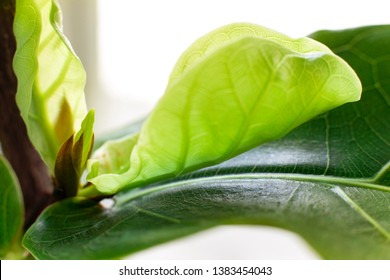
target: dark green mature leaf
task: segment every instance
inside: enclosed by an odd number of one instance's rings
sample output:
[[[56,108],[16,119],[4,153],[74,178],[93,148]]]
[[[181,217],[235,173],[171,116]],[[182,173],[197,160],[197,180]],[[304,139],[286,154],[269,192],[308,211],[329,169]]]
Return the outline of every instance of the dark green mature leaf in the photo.
[[[7,258],[17,258],[17,254],[20,253],[20,241],[22,228],[24,219],[22,195],[20,190],[19,183],[11,167],[6,160],[6,159],[0,156],[0,230],[0,259]]]
[[[25,235],[24,244],[37,258],[52,259],[74,259],[115,258],[164,242],[221,224],[261,224],[281,227],[298,233],[323,257],[329,259],[390,259],[390,78],[390,26],[378,26],[336,32],[324,31],[311,35],[316,39],[328,45],[354,67],[363,83],[364,90],[361,102],[345,105],[329,112],[305,124],[278,141],[261,146],[224,163],[187,175],[141,189],[120,193],[114,197],[115,205],[108,210],[93,201],[78,199],[66,200],[49,208]]]
[[[116,205],[111,209],[103,209],[98,203],[86,200],[69,200],[56,205],[47,211],[26,237],[25,244],[36,257],[46,259],[96,259],[115,258],[129,254],[156,244],[180,237],[221,224],[261,224],[281,227],[300,233],[324,258],[390,258],[387,231],[390,226],[389,222],[378,226],[370,221],[378,217],[382,220],[390,214],[388,207],[378,212],[376,208],[389,202],[390,194],[383,195],[382,191],[375,191],[350,187],[336,187],[325,184],[283,179],[258,179],[244,175],[242,179],[234,178],[211,178],[190,182],[180,182],[174,186],[166,185],[167,189],[134,198],[132,194],[117,197]],[[358,206],[343,200],[344,196],[356,201],[356,205],[370,204],[360,214]],[[370,220],[364,216],[367,212],[374,216]]]

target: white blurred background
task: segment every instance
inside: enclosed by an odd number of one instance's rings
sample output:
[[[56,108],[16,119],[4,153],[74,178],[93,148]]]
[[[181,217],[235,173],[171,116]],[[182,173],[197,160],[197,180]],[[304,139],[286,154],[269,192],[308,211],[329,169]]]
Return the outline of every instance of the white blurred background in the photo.
[[[234,22],[252,22],[274,29],[293,37],[301,37],[321,29],[340,29],[368,25],[389,23],[389,10],[386,1],[375,0],[367,1],[356,1],[274,0],[270,1],[254,0],[154,0],[133,1],[129,0],[59,0],[64,14],[64,30],[85,66],[88,77],[86,91],[89,106],[96,108],[96,123],[95,130],[97,134],[112,130],[146,115],[164,92],[169,74],[177,58],[195,39],[220,26]],[[279,229],[255,226],[228,226],[217,228],[143,251],[130,257],[137,259],[314,259],[319,258],[300,238],[293,234]]]

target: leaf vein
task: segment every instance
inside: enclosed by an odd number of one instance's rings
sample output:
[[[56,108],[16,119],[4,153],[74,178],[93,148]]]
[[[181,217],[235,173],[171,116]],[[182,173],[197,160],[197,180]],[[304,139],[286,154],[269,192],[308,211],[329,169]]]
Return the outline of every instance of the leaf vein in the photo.
[[[335,193],[346,203],[359,214],[369,223],[381,234],[388,240],[390,241],[390,233],[386,229],[382,227],[380,223],[377,221],[371,216],[359,205],[350,197],[341,188],[337,186],[331,190]]]

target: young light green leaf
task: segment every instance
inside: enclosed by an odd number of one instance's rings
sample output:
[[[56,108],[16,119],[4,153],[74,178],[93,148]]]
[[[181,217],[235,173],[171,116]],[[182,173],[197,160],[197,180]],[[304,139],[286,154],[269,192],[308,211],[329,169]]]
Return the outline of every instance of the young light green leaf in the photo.
[[[99,173],[115,173],[120,174],[127,171],[130,166],[129,158],[134,147],[137,142],[138,138],[138,134],[133,134],[133,135],[115,140],[110,141],[106,143],[95,153],[95,157],[99,158],[101,161],[95,161],[93,160],[88,163],[91,165],[88,169],[92,171],[87,175],[89,176],[87,179],[93,178],[99,175]]]
[[[17,256],[20,252],[21,232],[24,219],[24,211],[22,195],[17,178],[8,162],[0,155],[0,214],[0,259],[9,258],[17,258]]]
[[[75,159],[75,163],[81,171],[84,169],[93,149],[94,137],[93,129],[94,119],[95,114],[94,110],[90,110],[83,121],[80,130],[75,134],[74,139],[75,144],[73,158]]]
[[[18,80],[17,102],[28,131],[29,136],[31,141],[40,154],[50,170],[54,173],[54,165],[57,153],[61,145],[74,133],[79,130],[81,123],[87,112],[84,96],[85,73],[81,63],[61,31],[60,11],[55,0],[17,0],[16,5],[16,11],[14,23],[14,31],[17,43],[17,49],[14,59],[14,70]]]
[[[174,176],[192,170],[221,162],[258,145],[283,136],[296,127],[317,115],[345,103],[360,100],[361,84],[353,70],[341,59],[320,43],[307,38],[294,40],[286,36],[253,24],[233,24],[215,31],[198,41],[182,56],[173,72],[164,95],[144,124],[130,155],[125,154],[129,169],[121,174],[114,172],[105,174],[105,160],[97,158],[103,168],[97,177],[90,179],[100,193],[113,194],[126,187],[131,187],[164,177]]]

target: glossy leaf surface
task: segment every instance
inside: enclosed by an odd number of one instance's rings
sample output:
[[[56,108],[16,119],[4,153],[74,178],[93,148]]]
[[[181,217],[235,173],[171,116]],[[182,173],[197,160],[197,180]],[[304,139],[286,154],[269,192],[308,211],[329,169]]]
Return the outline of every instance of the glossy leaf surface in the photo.
[[[218,29],[195,42],[182,56],[175,67],[164,95],[143,125],[139,134],[125,142],[108,144],[98,152],[91,167],[94,171],[89,177],[89,181],[94,184],[99,192],[106,194],[113,194],[124,188],[130,188],[163,178],[167,178],[215,164],[233,157],[256,146],[281,137],[299,125],[320,114],[345,103],[360,100],[361,85],[353,70],[343,61],[322,44],[307,38],[293,39],[274,31],[253,24],[233,24]],[[117,152],[110,157],[109,151],[125,150],[120,157]],[[129,150],[128,142],[135,143]]]
[[[0,156],[0,259],[9,258],[17,258],[20,248],[21,234],[24,218],[23,200],[18,181],[15,174],[6,159]]]
[[[166,182],[161,182],[142,189],[123,192],[114,196],[115,205],[107,210],[94,201],[78,198],[57,203],[48,209],[25,235],[24,244],[36,257],[46,259],[80,259],[115,258],[221,224],[260,224],[281,227],[298,233],[323,257],[329,259],[390,259],[390,85],[388,77],[390,73],[389,53],[390,39],[390,26],[377,26],[335,32],[325,31],[311,35],[316,39],[328,45],[351,64],[356,70],[363,83],[364,90],[361,101],[344,105],[312,120],[294,130],[282,139],[259,147],[221,164]]]
[[[82,121],[87,113],[84,96],[85,73],[81,63],[73,51],[69,43],[61,32],[61,14],[55,0],[17,0],[16,5],[16,11],[14,23],[14,31],[17,43],[17,49],[14,59],[14,70],[18,80],[17,103],[26,126],[31,141],[40,154],[52,173],[54,173],[54,164],[59,148],[71,135],[79,130]]]

